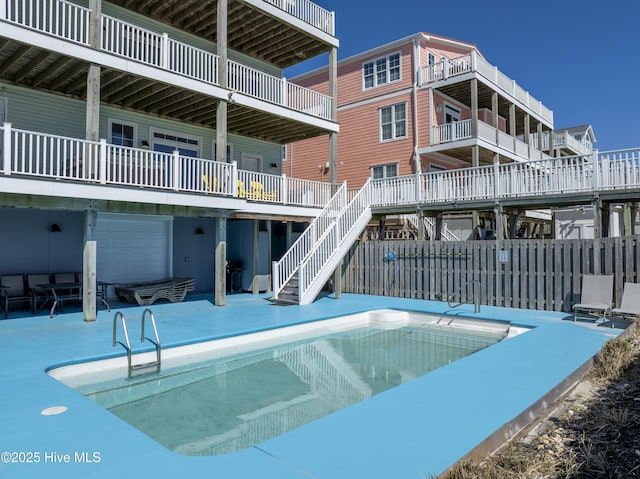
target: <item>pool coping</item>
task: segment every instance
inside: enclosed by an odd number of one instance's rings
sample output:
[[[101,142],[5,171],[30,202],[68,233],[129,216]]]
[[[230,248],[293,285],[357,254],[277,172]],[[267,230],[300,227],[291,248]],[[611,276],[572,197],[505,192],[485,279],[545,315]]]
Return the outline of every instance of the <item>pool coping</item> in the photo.
[[[258,475],[263,478],[344,477],[427,477],[441,473],[462,457],[494,449],[508,436],[516,432],[576,382],[604,342],[621,331],[572,322],[568,314],[483,306],[477,315],[470,306],[453,309],[441,302],[346,294],[339,300],[327,296],[308,306],[272,306],[262,297],[243,295],[229,298],[227,307],[217,308],[207,301],[154,306],[164,346],[183,344],[199,339],[213,339],[308,322],[346,314],[384,308],[466,316],[472,318],[509,321],[517,325],[532,326],[535,330],[511,339],[472,356],[453,363],[423,377],[246,450],[222,456],[192,457],[174,454],[47,375],[44,370],[60,363],[80,362],[96,355],[115,355],[111,347],[111,315],[101,310],[97,323],[83,323],[79,313],[62,314],[53,319],[38,316],[0,322],[0,355],[11,367],[0,372],[0,383],[13,394],[0,395],[0,422],[4,424],[2,452],[40,452],[39,463],[0,463],[0,474],[10,477],[33,477],[35,473],[62,473],[67,477],[112,477],[116,471],[140,471],[161,478],[187,473],[193,475],[206,474],[228,478]],[[55,405],[67,405],[69,412],[44,418],[39,411]],[[54,462],[55,456],[44,462],[44,454],[51,452],[72,459],[67,463]],[[100,462],[75,461],[78,452],[81,460],[98,451]],[[438,416],[458,417],[462,422],[451,427]],[[499,369],[504,381],[497,377],[481,377]],[[425,431],[436,431],[438,438],[426,437]],[[365,453],[374,459],[354,462]],[[132,318],[143,309],[130,308]],[[483,422],[475,417],[482,411]]]

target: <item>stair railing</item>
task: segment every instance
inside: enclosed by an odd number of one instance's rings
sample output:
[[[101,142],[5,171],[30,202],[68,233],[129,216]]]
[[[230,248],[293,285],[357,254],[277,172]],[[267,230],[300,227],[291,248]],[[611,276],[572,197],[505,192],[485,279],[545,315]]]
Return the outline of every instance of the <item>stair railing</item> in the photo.
[[[299,265],[298,284],[300,301],[303,305],[305,295],[311,285],[319,275],[330,258],[339,248],[342,243],[356,225],[358,221],[371,205],[371,181],[369,178],[366,183],[343,210],[336,216],[333,224],[328,227],[322,236]]]
[[[346,183],[343,183],[320,213],[287,251],[279,261],[272,262],[273,289],[274,299],[278,299],[278,295],[297,270],[299,266],[320,239],[334,222],[339,213],[347,205],[346,196],[347,192]]]

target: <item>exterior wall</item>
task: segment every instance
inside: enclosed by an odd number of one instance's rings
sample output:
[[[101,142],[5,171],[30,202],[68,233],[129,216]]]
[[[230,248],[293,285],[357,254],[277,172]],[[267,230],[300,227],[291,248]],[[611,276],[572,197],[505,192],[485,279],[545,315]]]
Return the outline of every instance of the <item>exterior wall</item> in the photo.
[[[2,238],[2,244],[9,247],[0,248],[0,274],[18,274],[72,272],[82,271],[82,254],[84,219],[84,214],[80,212],[50,211],[14,208],[0,208],[0,224],[12,226],[3,229]],[[52,223],[59,224],[61,231],[55,233],[49,232]]]
[[[196,291],[205,292],[213,291],[214,279],[214,268],[216,219],[212,218],[190,218],[178,217],[173,219],[173,272],[175,277],[194,277],[196,286]],[[197,228],[202,228],[204,234],[198,236],[195,232]]]

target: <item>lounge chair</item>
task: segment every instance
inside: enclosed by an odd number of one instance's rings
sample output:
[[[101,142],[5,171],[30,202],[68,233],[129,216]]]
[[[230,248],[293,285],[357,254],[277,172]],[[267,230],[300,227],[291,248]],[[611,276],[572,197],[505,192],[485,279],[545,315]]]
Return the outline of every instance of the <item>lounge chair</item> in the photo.
[[[172,302],[179,302],[183,301],[187,292],[195,290],[195,280],[192,278],[171,278],[161,280],[146,282],[122,284],[114,284],[115,293],[120,300],[141,305],[150,305],[154,302],[160,299],[166,299]]]
[[[624,285],[622,301],[620,307],[612,309],[611,313],[613,317],[640,319],[640,283],[632,283],[626,282]]]
[[[605,320],[608,314],[611,310],[613,294],[613,275],[583,275],[581,297],[580,303],[573,305],[574,317],[574,323],[578,312],[597,313],[601,314]]]
[[[15,275],[8,275],[0,276],[0,285],[4,287],[0,289],[0,308],[4,311],[5,319],[8,317],[9,305],[13,303],[31,303],[31,297],[25,287],[25,282],[23,274],[17,274]]]

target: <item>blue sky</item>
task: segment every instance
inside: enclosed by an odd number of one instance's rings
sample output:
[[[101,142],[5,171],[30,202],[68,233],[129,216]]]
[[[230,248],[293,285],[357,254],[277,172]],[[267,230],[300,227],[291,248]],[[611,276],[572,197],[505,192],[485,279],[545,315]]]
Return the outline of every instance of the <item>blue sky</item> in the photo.
[[[514,80],[554,112],[555,129],[591,123],[597,139],[596,147],[601,151],[626,148],[640,147],[640,53],[640,3],[633,0],[538,0],[532,3],[513,0],[471,0],[441,1],[413,0],[371,1],[315,0],[316,4],[335,12],[337,35],[340,41],[339,60],[421,31],[432,33],[475,44],[488,61]],[[326,59],[315,59],[285,72],[287,77],[327,64]]]

